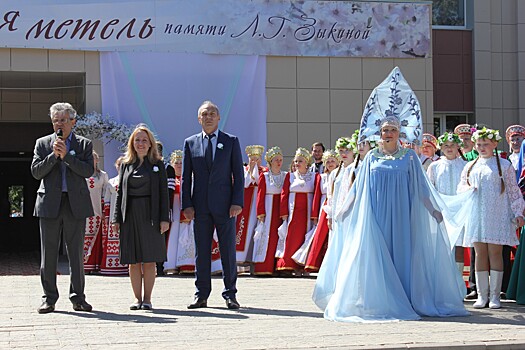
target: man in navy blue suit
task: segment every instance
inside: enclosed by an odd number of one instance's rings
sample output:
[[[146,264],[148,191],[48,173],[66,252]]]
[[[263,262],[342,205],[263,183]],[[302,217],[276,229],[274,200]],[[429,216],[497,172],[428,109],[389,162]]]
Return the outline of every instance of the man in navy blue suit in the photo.
[[[223,273],[224,288],[222,295],[229,309],[239,309],[240,306],[236,299],[236,283],[237,279],[236,252],[235,218],[242,210],[244,192],[242,155],[238,137],[217,130],[220,117],[218,106],[209,101],[204,101],[198,110],[198,120],[202,127],[202,132],[185,139],[181,190],[182,208],[187,219],[194,220],[194,233],[196,249],[196,291],[194,301],[188,305],[189,309],[207,307],[207,300],[211,292],[211,252],[213,232],[217,230]]]

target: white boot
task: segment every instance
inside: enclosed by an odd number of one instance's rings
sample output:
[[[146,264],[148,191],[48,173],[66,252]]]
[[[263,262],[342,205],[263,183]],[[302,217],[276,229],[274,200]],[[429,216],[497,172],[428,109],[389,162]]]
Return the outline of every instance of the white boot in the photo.
[[[457,267],[460,273],[460,276],[463,277],[464,267],[464,263],[456,262]]]
[[[489,308],[494,309],[498,309],[501,307],[500,300],[500,294],[502,285],[502,281],[504,272],[500,271],[490,270],[490,297]]]
[[[489,293],[489,271],[475,271],[476,281],[476,286],[478,297],[476,301],[473,305],[474,308],[485,308],[487,303],[490,301],[488,297]]]

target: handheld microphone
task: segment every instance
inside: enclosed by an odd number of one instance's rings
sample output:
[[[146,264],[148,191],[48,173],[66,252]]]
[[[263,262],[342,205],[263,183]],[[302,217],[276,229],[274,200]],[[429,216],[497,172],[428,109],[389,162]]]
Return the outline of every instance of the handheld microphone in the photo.
[[[63,131],[62,129],[58,129],[56,132],[57,137],[61,139],[63,139]]]

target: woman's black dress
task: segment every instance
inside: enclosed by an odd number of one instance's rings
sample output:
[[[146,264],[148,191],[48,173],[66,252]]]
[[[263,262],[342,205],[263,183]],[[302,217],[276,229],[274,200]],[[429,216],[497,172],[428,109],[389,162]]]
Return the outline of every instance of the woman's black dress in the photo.
[[[129,264],[155,262],[162,262],[166,261],[166,249],[165,236],[161,234],[159,225],[154,225],[151,217],[150,200],[151,191],[150,174],[145,168],[143,164],[135,168],[128,180],[127,193],[128,200],[126,218],[125,222],[121,224],[120,235],[120,262],[123,264]]]

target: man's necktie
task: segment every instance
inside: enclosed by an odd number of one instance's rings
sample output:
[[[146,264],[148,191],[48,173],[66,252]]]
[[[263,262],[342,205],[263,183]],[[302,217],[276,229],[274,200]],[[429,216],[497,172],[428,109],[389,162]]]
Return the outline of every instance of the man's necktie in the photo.
[[[206,135],[207,143],[207,145],[205,153],[205,158],[208,169],[209,170],[211,170],[213,161],[213,154],[212,147],[213,147],[211,139],[216,135],[212,134],[210,135]]]

